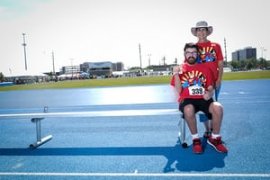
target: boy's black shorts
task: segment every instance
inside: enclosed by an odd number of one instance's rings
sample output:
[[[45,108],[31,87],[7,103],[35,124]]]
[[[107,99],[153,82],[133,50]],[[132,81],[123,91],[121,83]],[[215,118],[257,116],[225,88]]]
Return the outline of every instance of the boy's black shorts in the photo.
[[[203,99],[184,99],[184,100],[180,102],[179,106],[179,110],[184,114],[183,111],[185,106],[189,104],[192,104],[193,105],[195,109],[195,113],[196,113],[200,111],[204,112],[205,114],[208,118],[208,119],[212,119],[212,115],[209,111],[209,107],[212,102],[213,102],[213,98],[212,98],[207,101]],[[184,115],[182,116],[184,117]]]

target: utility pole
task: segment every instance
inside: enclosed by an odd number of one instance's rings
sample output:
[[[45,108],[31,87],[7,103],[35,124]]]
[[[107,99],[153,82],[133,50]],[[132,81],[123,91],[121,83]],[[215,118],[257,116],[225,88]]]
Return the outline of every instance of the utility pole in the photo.
[[[162,59],[163,63],[163,65],[166,65],[166,59],[165,55]]]
[[[73,58],[69,59],[71,60],[71,74],[72,72],[71,80],[73,80]]]
[[[139,43],[139,55],[140,65],[140,69],[142,69],[142,63],[141,50],[141,45]]]
[[[53,71],[53,75],[56,81],[56,79],[55,67],[54,60],[54,52],[52,50],[52,59]]]
[[[225,66],[227,66],[227,54],[226,43],[226,39],[224,37],[224,41],[225,55]]]
[[[178,62],[178,59],[176,57],[174,63],[175,64],[179,63]]]
[[[261,58],[264,59],[263,52],[267,50],[263,47],[261,47]]]
[[[149,59],[148,60],[148,64],[150,68],[151,65],[151,54],[148,54]]]
[[[26,46],[27,44],[25,42],[25,35],[27,34],[23,33],[22,32],[23,38],[23,44],[22,45],[24,49],[24,53],[25,65],[25,69],[27,72],[27,65],[26,52]]]

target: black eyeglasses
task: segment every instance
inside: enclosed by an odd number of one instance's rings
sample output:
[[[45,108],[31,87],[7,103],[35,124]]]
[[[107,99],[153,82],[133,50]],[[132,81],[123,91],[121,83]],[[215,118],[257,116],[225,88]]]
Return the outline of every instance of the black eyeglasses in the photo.
[[[184,53],[187,55],[197,55],[197,52],[190,52],[188,51]]]

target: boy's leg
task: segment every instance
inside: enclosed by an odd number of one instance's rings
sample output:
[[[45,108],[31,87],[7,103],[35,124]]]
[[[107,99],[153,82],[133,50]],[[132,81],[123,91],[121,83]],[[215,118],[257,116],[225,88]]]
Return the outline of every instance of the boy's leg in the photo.
[[[220,92],[221,88],[221,84],[219,87],[215,88],[215,100],[218,101],[218,99]]]
[[[209,138],[211,134],[212,130],[211,122],[206,115],[207,114],[202,113],[204,114],[199,114],[199,118],[200,122],[203,122],[205,127],[205,132],[203,136],[205,138]]]
[[[209,108],[209,112],[212,114],[212,122],[213,130],[212,134],[210,138],[208,138],[207,143],[211,145],[213,147],[219,152],[223,153],[227,153],[229,151],[223,143],[221,139],[220,131],[221,127],[221,125],[223,117],[223,108],[221,104],[217,102],[213,102],[213,104],[212,102]]]
[[[201,114],[199,117],[200,122],[204,122],[205,127],[205,131],[204,136],[206,138],[210,137],[212,130],[212,124],[211,124],[212,122],[208,120],[207,116],[205,114]],[[219,93],[220,95],[221,85],[217,88],[215,88],[215,100],[218,101]]]

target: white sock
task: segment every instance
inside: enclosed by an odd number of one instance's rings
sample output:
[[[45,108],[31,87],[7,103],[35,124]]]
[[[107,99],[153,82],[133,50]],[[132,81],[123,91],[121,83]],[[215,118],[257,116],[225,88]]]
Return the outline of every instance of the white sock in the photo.
[[[215,139],[221,136],[220,134],[216,134],[212,133],[211,135],[213,139]]]
[[[191,134],[193,140],[194,139],[198,139],[199,137],[198,133],[194,134]]]

